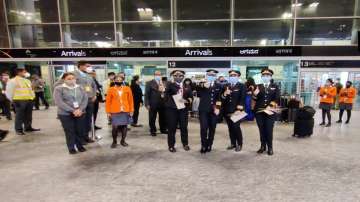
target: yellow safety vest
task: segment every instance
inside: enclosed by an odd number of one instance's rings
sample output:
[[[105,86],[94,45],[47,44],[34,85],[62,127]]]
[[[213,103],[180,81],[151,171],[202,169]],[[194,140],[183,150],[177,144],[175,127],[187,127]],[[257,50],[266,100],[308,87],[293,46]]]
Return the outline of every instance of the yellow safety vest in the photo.
[[[16,85],[14,90],[13,99],[14,100],[33,100],[35,97],[34,90],[33,92],[31,81],[27,79],[16,76],[15,79]]]

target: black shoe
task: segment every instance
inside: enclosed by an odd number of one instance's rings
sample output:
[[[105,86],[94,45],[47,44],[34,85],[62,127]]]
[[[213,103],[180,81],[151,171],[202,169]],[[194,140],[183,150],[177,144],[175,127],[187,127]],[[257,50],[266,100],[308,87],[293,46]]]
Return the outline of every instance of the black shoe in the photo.
[[[132,127],[144,127],[140,124],[131,124]]]
[[[201,147],[200,153],[203,154],[207,152],[207,148],[203,147]]]
[[[6,117],[8,121],[9,119],[9,121],[12,120],[12,117]]]
[[[149,134],[154,137],[157,136],[157,135],[158,134],[154,133]]]
[[[323,122],[318,125],[323,126],[325,125],[325,122]]]
[[[17,131],[16,134],[19,135],[27,135],[22,131]]]
[[[345,124],[349,124],[349,120],[348,119],[345,123]]]
[[[48,110],[49,108],[49,106],[47,106],[46,105],[45,110]]]
[[[121,141],[120,144],[124,147],[130,146],[124,141]]]
[[[111,145],[111,149],[112,147],[113,149],[117,147],[117,143],[113,142]]]
[[[171,153],[175,153],[176,151],[177,150],[173,147],[170,147],[169,150]]]
[[[267,153],[267,154],[271,156],[271,155],[275,154],[273,152],[273,149],[269,149]]]
[[[207,152],[211,152],[212,150],[212,146],[208,146],[207,149],[206,153]]]
[[[335,122],[337,123],[342,123],[342,120],[338,120],[338,121]]]
[[[74,149],[70,149],[69,152],[69,154],[73,155],[77,153],[78,152]]]
[[[40,131],[40,129],[30,128],[26,129],[25,128],[25,132],[35,132]]]
[[[235,146],[233,145],[231,145],[227,147],[227,150],[230,150],[235,149]]]
[[[78,151],[81,152],[83,152],[88,151],[83,147],[78,147]]]
[[[242,146],[241,145],[237,145],[239,146],[236,146],[235,150],[236,152],[240,152],[242,150]]]
[[[189,151],[190,149],[191,148],[187,145],[183,146],[183,147],[185,151]]]
[[[103,128],[96,126],[94,126],[94,129],[97,130],[101,130]]]
[[[84,141],[87,143],[94,143],[95,141],[89,138],[88,138]]]
[[[266,147],[265,146],[261,146],[259,150],[256,152],[259,154],[261,154],[266,151]]]
[[[36,111],[41,110],[39,108],[35,108],[34,111]]]
[[[0,134],[0,141],[1,141],[6,138],[6,137],[9,132],[10,131],[2,131],[1,129]]]
[[[159,133],[164,134],[168,134],[168,131],[162,131]]]
[[[330,127],[331,125],[331,123],[328,123],[328,125],[327,123],[325,127]]]

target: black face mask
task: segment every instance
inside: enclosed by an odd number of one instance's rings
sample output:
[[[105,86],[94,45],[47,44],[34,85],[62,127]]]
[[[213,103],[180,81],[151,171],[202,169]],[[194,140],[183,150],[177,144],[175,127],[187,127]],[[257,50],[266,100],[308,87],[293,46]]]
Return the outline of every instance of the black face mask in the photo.
[[[352,86],[350,84],[346,84],[346,88],[350,88]]]
[[[115,84],[115,85],[119,86],[123,85],[123,82],[119,82],[118,81],[114,82]]]

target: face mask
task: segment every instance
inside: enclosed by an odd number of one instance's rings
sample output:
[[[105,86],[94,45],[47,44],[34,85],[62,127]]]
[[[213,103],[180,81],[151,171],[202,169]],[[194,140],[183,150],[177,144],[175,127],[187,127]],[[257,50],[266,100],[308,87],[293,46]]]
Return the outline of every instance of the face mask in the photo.
[[[350,84],[346,84],[346,88],[350,88],[352,86]]]
[[[267,84],[270,83],[272,77],[270,76],[262,76],[262,79],[263,83]]]
[[[174,81],[177,83],[181,83],[183,81],[183,77],[174,77]]]
[[[92,73],[93,72],[93,68],[91,67],[87,67],[86,70],[87,73]]]
[[[66,85],[70,86],[74,86],[76,84],[76,80],[66,80],[64,81]]]
[[[214,76],[210,76],[208,74],[207,78],[207,81],[211,83],[215,81],[216,79],[216,77]]]
[[[109,79],[112,80],[116,77],[114,76],[109,76]]]
[[[123,82],[115,81],[114,84],[118,86],[124,85],[123,84]]]
[[[233,85],[237,83],[238,83],[239,79],[238,77],[229,77],[229,83]]]
[[[156,76],[153,78],[157,81],[160,81],[161,80],[161,76]]]
[[[31,76],[30,73],[26,72],[24,75],[25,78],[29,78]]]

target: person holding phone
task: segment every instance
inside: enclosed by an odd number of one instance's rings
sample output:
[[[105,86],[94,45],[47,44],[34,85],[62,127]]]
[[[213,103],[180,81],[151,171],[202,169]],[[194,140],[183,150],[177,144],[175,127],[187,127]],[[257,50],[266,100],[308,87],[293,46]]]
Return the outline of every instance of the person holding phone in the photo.
[[[116,76],[114,83],[115,85],[109,88],[106,99],[106,111],[108,115],[111,119],[112,127],[112,134],[113,140],[111,148],[117,148],[117,138],[119,131],[121,134],[121,139],[120,144],[125,147],[129,145],[125,141],[127,134],[127,130],[128,132],[127,126],[132,123],[132,117],[134,113],[134,104],[132,91],[130,87],[126,85],[122,76]]]
[[[267,150],[268,155],[273,155],[273,130],[276,117],[276,109],[278,105],[280,98],[280,91],[277,85],[273,82],[270,82],[274,79],[272,77],[274,73],[271,69],[265,68],[261,70],[261,74],[262,84],[257,85],[256,89],[253,93],[253,99],[255,103],[254,109],[256,122],[259,129],[260,136],[261,146],[257,153],[261,154]]]
[[[244,108],[246,93],[246,89],[245,85],[239,82],[239,78],[242,74],[236,70],[231,70],[227,73],[229,73],[229,83],[224,87],[224,91],[221,96],[223,109],[224,113],[224,117],[228,126],[229,133],[231,145],[226,149],[230,150],[235,149],[236,152],[240,152],[242,150],[243,142],[243,138],[241,129],[240,124],[241,120],[234,122],[231,117],[236,114],[244,111],[246,109]]]
[[[216,82],[218,71],[213,69],[206,70],[206,80],[199,83],[196,87],[197,94],[200,100],[199,107],[198,106],[200,124],[201,146],[200,154],[201,153],[211,152],[214,139],[215,131],[217,124],[221,106],[221,94],[223,87],[217,82]]]
[[[60,121],[64,130],[66,139],[66,143],[70,154],[76,154],[77,151],[82,152],[86,151],[81,142],[81,138],[83,137],[86,132],[84,128],[86,123],[85,118],[85,113],[88,102],[88,97],[86,91],[80,86],[76,83],[76,79],[74,73],[64,73],[62,77],[64,83],[57,86],[54,90],[54,100],[58,110],[57,113]]]

